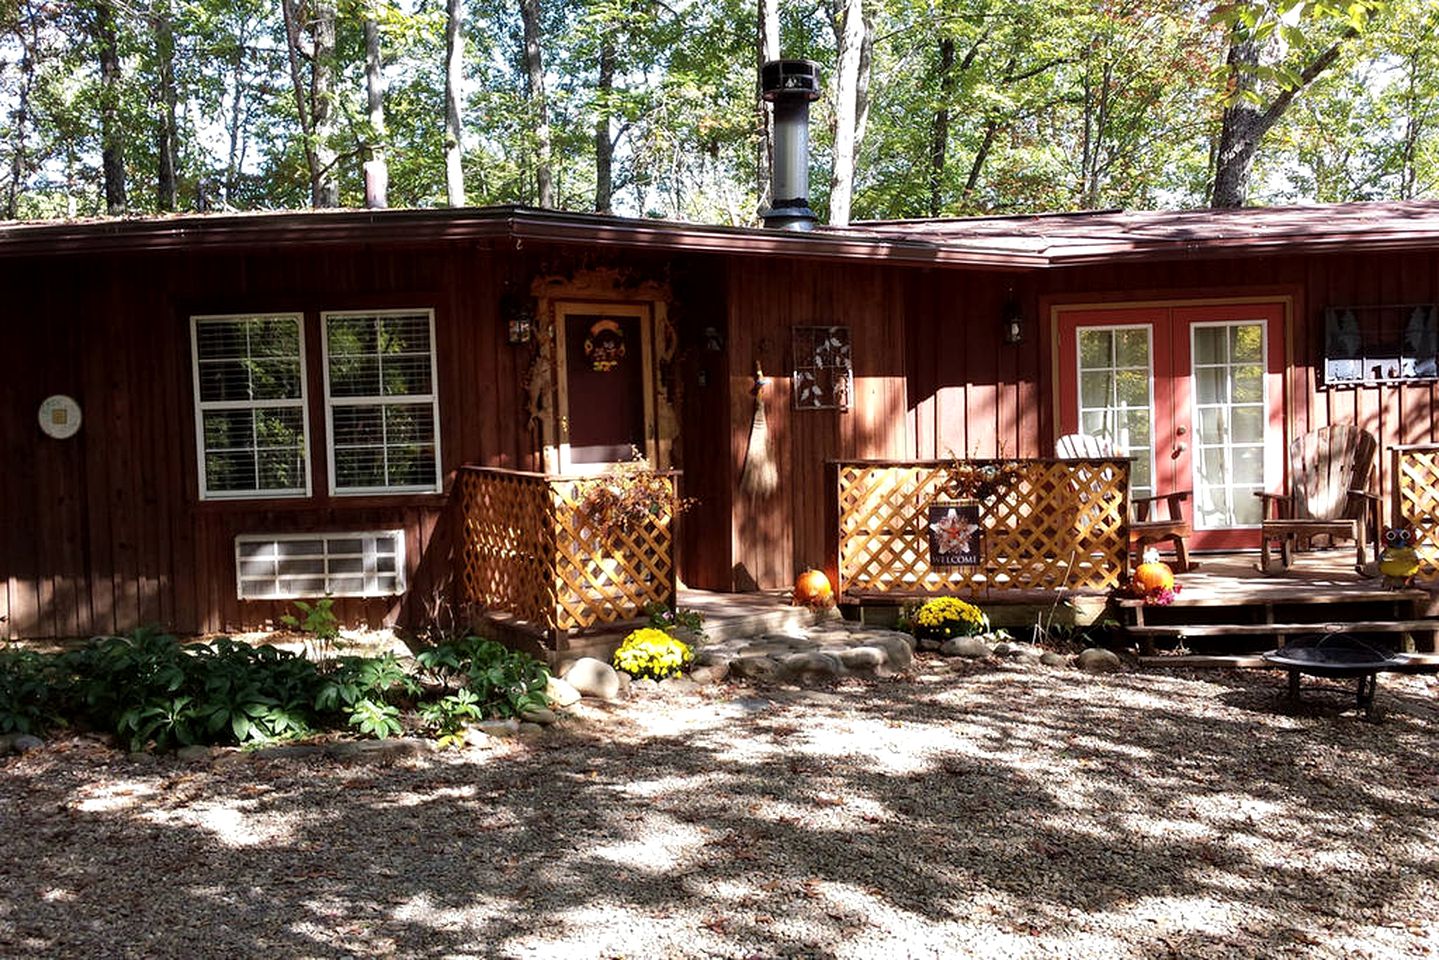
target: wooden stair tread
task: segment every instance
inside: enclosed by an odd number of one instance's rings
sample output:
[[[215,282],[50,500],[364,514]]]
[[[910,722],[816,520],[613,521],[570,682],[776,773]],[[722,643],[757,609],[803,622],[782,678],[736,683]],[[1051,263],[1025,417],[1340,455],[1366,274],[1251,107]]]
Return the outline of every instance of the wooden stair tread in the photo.
[[[1352,588],[1327,590],[1319,589],[1305,592],[1301,594],[1266,597],[1262,595],[1249,595],[1237,600],[1234,595],[1208,595],[1200,594],[1188,596],[1181,592],[1168,607],[1305,605],[1315,603],[1363,603],[1393,601],[1421,601],[1431,599],[1433,595],[1427,591],[1415,589],[1387,590],[1377,586],[1368,590]],[[1117,601],[1118,606],[1125,608],[1145,607],[1146,603],[1143,599],[1125,598]]]
[[[1146,655],[1137,658],[1141,667],[1237,669],[1289,669],[1283,665],[1270,663],[1258,655],[1249,654],[1245,655],[1184,655],[1180,656]],[[1430,673],[1439,672],[1439,654],[1406,653],[1404,662],[1382,671],[1389,673]]]
[[[1123,627],[1128,634],[1155,637],[1183,637],[1222,636],[1228,634],[1264,634],[1381,633],[1439,631],[1439,620],[1433,619],[1413,620],[1359,621],[1352,622],[1252,624],[1185,624]]]

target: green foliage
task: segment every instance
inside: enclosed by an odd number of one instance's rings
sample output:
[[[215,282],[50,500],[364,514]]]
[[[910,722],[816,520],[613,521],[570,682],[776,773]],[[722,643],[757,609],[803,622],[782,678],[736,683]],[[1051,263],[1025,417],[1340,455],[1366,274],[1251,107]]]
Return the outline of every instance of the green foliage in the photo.
[[[693,652],[688,645],[663,630],[652,628],[642,628],[629,634],[615,653],[612,662],[614,667],[640,679],[649,678],[660,680],[679,674],[693,662]]]
[[[512,650],[495,641],[467,634],[458,638],[418,652],[415,659],[429,681],[447,695],[465,689],[472,695],[478,711],[483,717],[508,718],[549,705],[545,691],[549,676],[546,666],[525,653]]]
[[[704,615],[700,612],[690,608],[678,607],[672,608],[664,604],[656,602],[648,605],[645,609],[650,627],[675,635],[682,631],[698,642],[706,637],[703,629]]]
[[[59,719],[53,693],[52,660],[34,652],[22,650],[2,650],[0,654],[0,734],[17,733],[35,734],[55,724]]]
[[[269,646],[254,647],[227,639],[183,645],[172,636],[153,630],[139,630],[128,636],[101,637],[70,653],[46,655],[25,651],[0,651],[0,732],[42,733],[67,721],[115,733],[131,749],[165,749],[192,744],[247,744],[301,736],[324,728],[348,728],[366,737],[385,738],[403,733],[407,711],[442,738],[458,738],[466,721],[491,717],[506,718],[549,705],[545,692],[549,673],[538,660],[470,634],[420,652],[414,674],[394,655],[337,657],[322,671],[313,660]],[[311,627],[322,633],[328,608],[315,604],[319,618]]]
[[[83,649],[59,656],[57,665],[66,678],[59,692],[69,709],[91,726],[115,732],[134,750],[152,743],[159,749],[198,743],[247,743],[303,734],[313,728],[312,700],[318,676],[312,663],[295,655],[270,647],[255,648],[223,638],[210,643],[182,646],[172,635],[142,629],[129,636],[97,638]]]
[[[334,598],[326,597],[311,603],[299,600],[294,601],[295,606],[303,616],[285,615],[280,618],[283,623],[313,639],[315,655],[319,659],[327,659],[333,654],[334,642],[340,635],[339,621],[333,610]]]
[[[925,602],[910,618],[910,630],[918,640],[945,640],[953,637],[977,635],[989,631],[989,619],[978,607],[954,597],[938,597]]]
[[[471,690],[462,687],[457,691],[425,704],[420,709],[420,717],[427,729],[435,735],[442,746],[458,745],[464,741],[463,729],[467,722],[484,719],[484,712],[478,697]]]

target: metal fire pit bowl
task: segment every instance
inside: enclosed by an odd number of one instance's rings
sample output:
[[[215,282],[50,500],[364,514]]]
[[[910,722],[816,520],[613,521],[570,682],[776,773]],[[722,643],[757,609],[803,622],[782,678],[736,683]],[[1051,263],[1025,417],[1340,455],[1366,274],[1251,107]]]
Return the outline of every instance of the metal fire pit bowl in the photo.
[[[1349,634],[1337,633],[1300,637],[1283,647],[1261,654],[1268,665],[1289,670],[1289,698],[1298,700],[1301,674],[1335,678],[1357,678],[1356,701],[1367,719],[1374,719],[1374,696],[1379,672],[1404,670],[1409,664],[1410,657],[1374,643],[1359,639]]]

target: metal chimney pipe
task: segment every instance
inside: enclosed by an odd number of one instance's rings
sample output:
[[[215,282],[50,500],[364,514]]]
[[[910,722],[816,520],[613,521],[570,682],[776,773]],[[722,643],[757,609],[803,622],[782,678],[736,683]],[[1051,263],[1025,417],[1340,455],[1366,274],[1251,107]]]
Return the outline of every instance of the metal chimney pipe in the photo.
[[[766,227],[800,231],[811,230],[818,219],[808,204],[809,180],[809,104],[819,98],[819,64],[808,60],[777,60],[764,63],[761,68],[762,97],[774,105],[774,133],[770,209],[762,215]]]

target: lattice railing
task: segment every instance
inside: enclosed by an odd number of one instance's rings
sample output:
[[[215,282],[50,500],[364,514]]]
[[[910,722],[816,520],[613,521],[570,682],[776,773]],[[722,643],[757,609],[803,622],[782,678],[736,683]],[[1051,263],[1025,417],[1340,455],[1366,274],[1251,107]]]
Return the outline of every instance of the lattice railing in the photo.
[[[549,630],[573,630],[636,618],[652,603],[674,604],[676,579],[673,536],[676,496],[674,473],[661,475],[669,493],[667,504],[637,523],[600,525],[592,521],[585,496],[601,479],[559,477],[491,468],[464,467],[455,485],[462,527],[462,586],[466,601],[511,614]]]
[[[1420,577],[1426,579],[1439,578],[1439,445],[1413,445],[1393,447],[1394,499],[1392,521],[1394,525],[1408,524],[1414,528],[1416,548],[1422,563]]]
[[[1010,590],[1104,592],[1119,586],[1127,575],[1129,462],[1125,459],[966,461],[970,467],[1002,466],[1010,479],[988,498],[975,498],[981,507],[982,563],[969,566],[931,568],[928,532],[930,503],[954,501],[955,461],[883,462],[844,462],[836,464],[839,528],[838,561],[841,594],[857,597],[876,594],[933,595]]]

